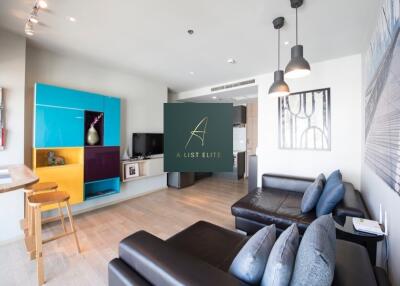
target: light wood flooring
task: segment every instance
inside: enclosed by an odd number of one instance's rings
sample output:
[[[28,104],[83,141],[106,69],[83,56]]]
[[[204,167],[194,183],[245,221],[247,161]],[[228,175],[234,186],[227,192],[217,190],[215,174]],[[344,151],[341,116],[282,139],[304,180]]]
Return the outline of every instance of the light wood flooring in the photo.
[[[167,189],[104,208],[75,216],[74,217],[82,252],[78,254],[72,237],[66,237],[44,245],[43,251],[45,269],[46,285],[66,285],[83,286],[94,285],[98,286],[107,285],[107,263],[118,255],[118,244],[121,239],[139,230],[145,230],[163,239],[167,238],[179,231],[200,220],[205,220],[230,229],[234,229],[234,219],[230,212],[230,206],[236,201],[247,193],[247,183],[242,180],[238,181],[212,177],[200,180],[193,186],[179,190],[173,189]],[[30,261],[27,255],[22,240],[6,245],[0,246],[0,285],[37,285],[35,260]],[[44,238],[59,232],[61,228],[61,223],[52,223],[44,226]]]

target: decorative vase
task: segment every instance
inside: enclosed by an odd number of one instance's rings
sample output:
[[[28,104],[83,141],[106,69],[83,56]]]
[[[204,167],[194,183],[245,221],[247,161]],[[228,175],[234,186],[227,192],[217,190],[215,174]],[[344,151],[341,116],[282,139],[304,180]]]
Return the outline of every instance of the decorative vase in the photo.
[[[90,145],[95,145],[99,140],[99,136],[97,130],[92,126],[88,129],[87,136],[87,143]]]

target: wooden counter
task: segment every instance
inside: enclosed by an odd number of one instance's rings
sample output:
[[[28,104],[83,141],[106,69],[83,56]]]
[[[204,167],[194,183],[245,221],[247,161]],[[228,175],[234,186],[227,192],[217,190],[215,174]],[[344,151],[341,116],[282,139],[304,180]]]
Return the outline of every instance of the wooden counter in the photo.
[[[4,169],[8,169],[11,177],[12,181],[11,183],[4,184],[0,184],[0,193],[3,193],[23,188],[30,185],[35,183],[38,182],[39,178],[35,175],[31,169],[22,164],[18,165],[6,165],[0,166],[0,170]]]

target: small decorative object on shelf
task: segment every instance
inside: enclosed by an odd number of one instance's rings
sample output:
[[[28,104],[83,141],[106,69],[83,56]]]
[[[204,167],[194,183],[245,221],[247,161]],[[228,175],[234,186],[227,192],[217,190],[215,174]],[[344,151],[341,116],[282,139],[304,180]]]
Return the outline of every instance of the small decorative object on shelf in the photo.
[[[130,159],[129,155],[128,148],[126,148],[122,156],[122,160],[129,160]]]
[[[99,135],[97,131],[94,127],[97,123],[103,116],[103,113],[100,113],[93,121],[90,125],[90,128],[88,129],[87,136],[87,143],[90,145],[94,145],[98,143],[100,139]]]
[[[0,150],[4,150],[5,146],[6,139],[5,120],[5,113],[4,100],[2,90],[2,88],[0,88]]]
[[[139,164],[137,163],[130,163],[125,165],[125,178],[129,178],[138,177],[139,175]]]
[[[57,156],[56,156],[55,152],[51,151],[49,152],[48,153],[48,165],[50,166],[65,165],[65,159],[63,157]]]

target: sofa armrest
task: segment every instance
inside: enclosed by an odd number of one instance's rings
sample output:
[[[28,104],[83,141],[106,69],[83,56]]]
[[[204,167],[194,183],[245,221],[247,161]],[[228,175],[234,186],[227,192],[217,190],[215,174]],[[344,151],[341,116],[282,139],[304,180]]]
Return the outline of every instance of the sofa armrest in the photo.
[[[116,258],[109,263],[108,268],[108,286],[131,286],[133,285],[138,286],[152,286],[148,282],[138,275],[137,273],[121,260]]]
[[[180,251],[170,246],[164,241],[144,231],[140,231],[121,241],[119,248],[120,259],[136,271],[150,283],[154,285],[245,285],[239,280],[225,272],[206,263],[201,260]]]
[[[345,193],[344,197],[342,201],[338,203],[333,212],[333,215],[342,219],[347,216],[366,218],[370,218],[368,212],[366,209],[363,201],[360,192],[354,189],[353,184],[345,182],[344,184],[345,188]]]
[[[311,183],[316,179],[310,178],[294,176],[277,174],[262,174],[262,188],[269,188],[285,190],[287,191],[304,192]]]

